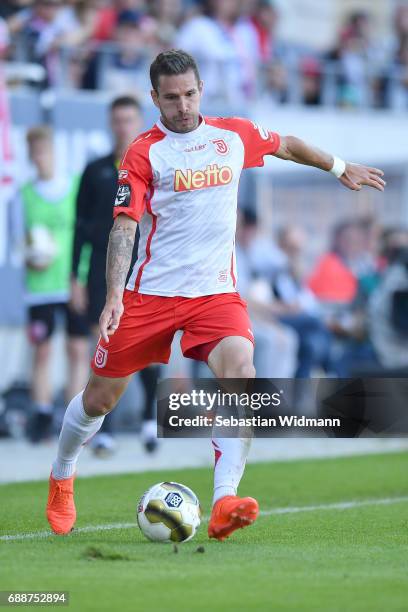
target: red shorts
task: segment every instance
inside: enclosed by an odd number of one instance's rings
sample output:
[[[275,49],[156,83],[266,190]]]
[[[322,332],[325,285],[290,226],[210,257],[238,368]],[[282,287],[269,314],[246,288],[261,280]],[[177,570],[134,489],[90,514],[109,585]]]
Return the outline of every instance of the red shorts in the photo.
[[[237,293],[226,293],[193,298],[147,295],[125,290],[123,302],[124,310],[119,327],[107,343],[100,339],[91,364],[92,369],[97,375],[105,377],[123,377],[143,369],[153,363],[169,363],[172,341],[177,330],[183,330],[181,345],[183,356],[207,362],[210,351],[226,336],[242,336],[254,342],[246,304]]]

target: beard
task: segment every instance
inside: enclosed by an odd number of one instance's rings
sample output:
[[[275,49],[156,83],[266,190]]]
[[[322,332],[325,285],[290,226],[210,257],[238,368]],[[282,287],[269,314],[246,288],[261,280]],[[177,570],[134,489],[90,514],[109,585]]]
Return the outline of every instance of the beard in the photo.
[[[191,131],[195,129],[199,124],[199,115],[190,114],[172,117],[168,117],[162,114],[163,123],[171,130],[175,132],[182,133]]]

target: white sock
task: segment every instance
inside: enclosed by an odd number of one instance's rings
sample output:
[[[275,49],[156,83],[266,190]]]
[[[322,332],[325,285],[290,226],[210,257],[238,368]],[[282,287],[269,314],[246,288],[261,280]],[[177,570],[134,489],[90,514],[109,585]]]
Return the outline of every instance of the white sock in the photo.
[[[77,460],[83,446],[100,428],[104,420],[104,416],[91,417],[86,414],[84,410],[82,397],[84,392],[82,391],[71,400],[66,410],[59,439],[57,457],[52,466],[52,474],[55,479],[63,479],[70,478],[74,473]]]
[[[214,482],[214,489],[213,504],[221,498],[227,495],[236,495],[239,483],[242,477],[244,470],[252,439],[250,438],[214,438],[212,441],[215,453]]]
[[[157,424],[156,420],[147,420],[143,422],[141,431],[141,435],[144,440],[155,439],[157,438]]]

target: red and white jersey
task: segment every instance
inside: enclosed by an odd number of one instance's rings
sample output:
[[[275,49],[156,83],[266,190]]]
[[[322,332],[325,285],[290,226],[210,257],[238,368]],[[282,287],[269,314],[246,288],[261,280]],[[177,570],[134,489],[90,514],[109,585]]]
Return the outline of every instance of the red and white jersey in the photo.
[[[140,234],[138,257],[127,287],[144,294],[167,296],[195,297],[236,291],[235,242],[237,198],[240,175],[243,169],[263,165],[263,156],[277,152],[280,145],[279,136],[260,127],[246,119],[202,117],[198,127],[189,133],[176,133],[169,130],[160,121],[150,130],[139,136],[131,145],[123,158],[119,171],[119,186],[114,208],[114,217],[123,213],[139,222]]]

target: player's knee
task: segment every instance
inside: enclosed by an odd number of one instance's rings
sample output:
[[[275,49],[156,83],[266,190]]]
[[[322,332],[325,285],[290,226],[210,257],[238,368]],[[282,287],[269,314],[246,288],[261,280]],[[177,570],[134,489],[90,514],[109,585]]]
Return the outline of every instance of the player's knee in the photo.
[[[223,377],[228,378],[235,378],[244,379],[255,378],[256,372],[253,364],[249,361],[239,361],[235,363],[232,363],[225,367]]]
[[[85,412],[90,416],[103,416],[109,413],[115,406],[118,400],[116,395],[113,390],[109,391],[108,390],[88,385],[88,386],[84,392],[83,401]]]

